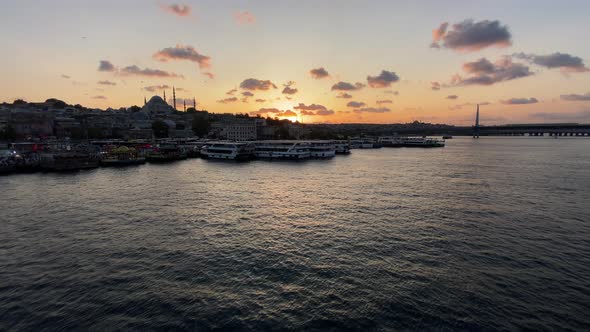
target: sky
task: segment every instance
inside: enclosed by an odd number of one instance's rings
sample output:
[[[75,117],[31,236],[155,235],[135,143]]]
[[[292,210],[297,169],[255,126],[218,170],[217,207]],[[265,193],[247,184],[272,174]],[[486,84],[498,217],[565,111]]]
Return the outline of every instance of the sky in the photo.
[[[473,124],[476,104],[481,104],[481,124],[561,122],[590,123],[590,48],[588,44],[590,1],[518,0],[455,0],[373,1],[331,0],[300,1],[258,0],[245,1],[215,0],[202,1],[102,0],[3,0],[0,4],[0,39],[4,43],[0,56],[0,101],[11,102],[17,98],[37,102],[56,97],[69,103],[104,109],[143,105],[144,98],[166,93],[168,99],[172,98],[172,86],[176,87],[177,109],[183,110],[183,99],[191,106],[194,97],[198,108],[218,113],[248,113],[313,123],[395,123],[415,121],[467,125]]]

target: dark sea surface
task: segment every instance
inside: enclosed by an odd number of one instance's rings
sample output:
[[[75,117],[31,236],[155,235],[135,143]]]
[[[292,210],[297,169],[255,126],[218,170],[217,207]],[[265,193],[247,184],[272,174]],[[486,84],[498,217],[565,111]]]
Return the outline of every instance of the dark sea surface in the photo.
[[[194,330],[226,329],[247,330],[518,330],[590,330],[590,139],[510,138],[455,138],[442,149],[399,149],[353,150],[352,155],[304,162],[222,162],[194,159],[163,165],[100,169],[69,174],[41,173],[0,177],[0,330],[129,330],[179,329]]]

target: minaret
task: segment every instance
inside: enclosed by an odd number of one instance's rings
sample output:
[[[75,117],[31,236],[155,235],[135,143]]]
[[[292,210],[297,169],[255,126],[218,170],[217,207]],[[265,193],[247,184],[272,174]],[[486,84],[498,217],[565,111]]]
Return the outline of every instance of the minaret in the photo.
[[[147,101],[145,95],[144,98],[144,107],[147,103]]]
[[[186,101],[187,100],[183,99],[184,108],[184,112],[186,112]]]
[[[193,101],[193,107],[196,111],[196,99],[194,96]]]
[[[177,107],[176,109],[176,97],[175,92],[175,88],[173,85],[173,107],[176,112]]]
[[[477,104],[476,118],[475,123],[473,135],[473,138],[479,138],[479,104]]]
[[[167,105],[166,94],[164,89],[163,94],[163,98]]]

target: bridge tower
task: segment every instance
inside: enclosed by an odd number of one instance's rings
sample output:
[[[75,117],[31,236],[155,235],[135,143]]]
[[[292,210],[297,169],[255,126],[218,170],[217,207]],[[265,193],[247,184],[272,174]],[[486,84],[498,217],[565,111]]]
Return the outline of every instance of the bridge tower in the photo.
[[[473,132],[473,138],[479,138],[479,131],[480,127],[479,122],[479,104],[477,104],[476,116],[474,129]]]

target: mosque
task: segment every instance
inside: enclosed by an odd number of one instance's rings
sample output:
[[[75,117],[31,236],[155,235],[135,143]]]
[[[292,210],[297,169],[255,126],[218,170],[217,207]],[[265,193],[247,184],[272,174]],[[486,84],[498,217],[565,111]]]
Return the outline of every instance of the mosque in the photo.
[[[141,111],[150,117],[151,119],[158,118],[165,118],[173,114],[176,109],[176,98],[175,89],[173,86],[173,106],[169,105],[166,100],[166,93],[164,89],[163,98],[156,95],[150,98],[148,102],[144,97],[144,105]],[[196,110],[196,101],[193,97],[193,106]],[[186,111],[186,102],[184,102],[184,111]]]

